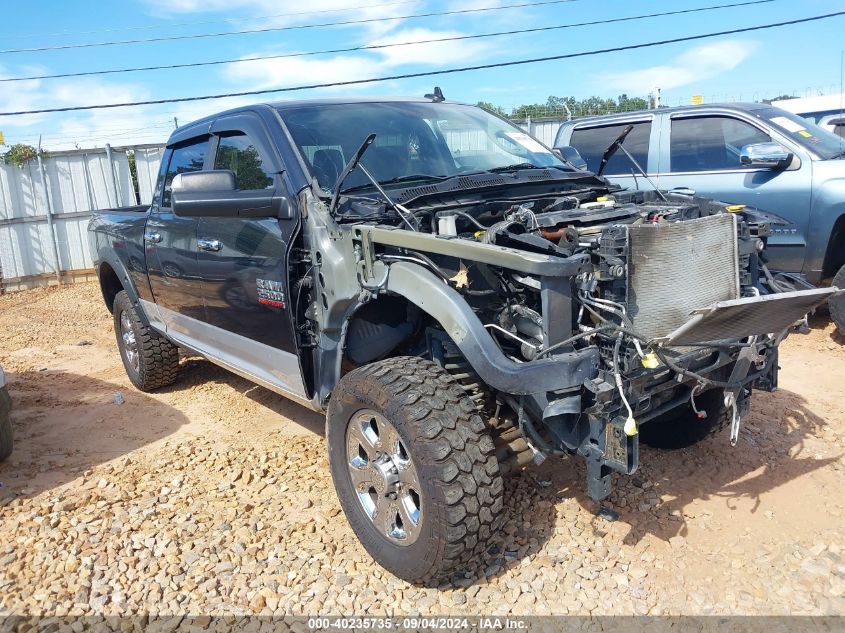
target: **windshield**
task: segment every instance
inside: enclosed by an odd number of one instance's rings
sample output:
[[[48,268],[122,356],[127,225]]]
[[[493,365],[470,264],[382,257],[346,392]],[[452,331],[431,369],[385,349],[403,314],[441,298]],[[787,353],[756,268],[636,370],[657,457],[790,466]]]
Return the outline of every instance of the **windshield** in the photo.
[[[801,117],[778,108],[772,107],[755,111],[754,113],[767,121],[791,139],[800,145],[818,155],[821,159],[825,160],[841,156],[845,148],[845,139],[830,132]]]
[[[566,170],[571,169],[547,148],[515,126],[477,107],[457,104],[397,102],[376,103],[318,104],[280,110],[280,114],[313,175],[326,195],[331,194],[338,176],[368,134],[376,133],[376,140],[363,156],[361,163],[381,184],[401,181],[405,184],[432,181],[471,172],[539,167],[556,167]],[[369,182],[360,170],[355,170],[344,182],[342,190],[366,186]]]

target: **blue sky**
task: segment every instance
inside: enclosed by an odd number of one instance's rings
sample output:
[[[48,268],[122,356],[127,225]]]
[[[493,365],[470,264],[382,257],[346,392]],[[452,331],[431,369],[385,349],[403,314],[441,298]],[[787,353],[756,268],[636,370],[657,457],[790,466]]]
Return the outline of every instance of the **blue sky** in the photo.
[[[272,96],[59,114],[0,117],[0,128],[8,143],[36,143],[40,133],[47,149],[165,141],[177,116],[181,123],[229,107],[254,101],[356,94],[421,95],[440,84],[447,98],[470,102],[486,100],[507,107],[546,100],[547,96],[643,96],[660,85],[664,104],[687,103],[692,94],[703,94],[707,100],[754,100],[786,93],[804,95],[838,92],[844,16],[825,21],[725,37],[591,57],[353,87],[313,90]],[[529,34],[195,68],[79,78],[0,83],[0,111],[33,109],[241,91],[414,72],[576,52],[775,22],[842,10],[842,0],[776,0],[768,4],[622,23]],[[672,1],[573,0],[557,4],[439,17],[394,20],[364,24],[201,39],[40,52],[0,54],[0,78],[160,64],[181,63],[441,38],[466,34],[565,24],[728,3],[733,0],[680,0]],[[1,49],[287,26],[516,4],[532,0],[386,0],[311,0],[306,3],[287,3],[276,0],[125,0],[113,3],[76,0],[16,3],[14,12],[5,12]]]

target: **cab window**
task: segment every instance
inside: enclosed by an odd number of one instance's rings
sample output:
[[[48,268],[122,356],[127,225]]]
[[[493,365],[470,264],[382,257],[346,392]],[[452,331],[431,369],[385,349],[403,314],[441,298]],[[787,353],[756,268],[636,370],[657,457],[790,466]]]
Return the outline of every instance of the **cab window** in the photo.
[[[743,121],[729,117],[705,117],[674,119],[671,124],[670,163],[672,172],[691,172],[744,169],[740,162],[740,154],[743,146],[750,144],[770,142],[770,136],[756,127]]]
[[[173,148],[165,175],[161,206],[170,207],[172,180],[177,174],[198,171],[202,170],[208,146],[208,137],[203,139],[191,141]]]
[[[272,188],[274,184],[273,175],[254,142],[245,134],[241,132],[234,132],[221,136],[219,142],[214,164],[214,170],[230,170],[235,174],[237,190],[256,190]]]
[[[615,125],[590,128],[574,129],[570,141],[570,145],[576,148],[587,164],[589,171],[594,172],[598,171],[602,156],[610,145],[631,123],[624,123]],[[626,138],[623,145],[644,170],[648,170],[648,159],[649,141],[651,130],[651,122],[633,123],[633,129]],[[629,175],[635,168],[623,152],[617,151],[609,160],[604,175]]]

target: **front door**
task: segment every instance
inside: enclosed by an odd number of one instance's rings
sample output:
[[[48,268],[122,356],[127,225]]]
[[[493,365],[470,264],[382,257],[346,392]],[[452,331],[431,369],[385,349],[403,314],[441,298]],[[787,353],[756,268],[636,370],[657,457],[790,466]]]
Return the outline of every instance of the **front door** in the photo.
[[[222,360],[233,359],[239,367],[273,387],[300,396],[305,396],[291,316],[291,291],[288,280],[287,258],[292,237],[297,228],[297,215],[290,219],[203,217],[198,224],[198,260],[207,319],[215,332],[216,355]],[[294,204],[285,187],[281,162],[258,118],[242,113],[217,120],[212,129],[217,140],[213,168],[234,171],[238,191],[246,192],[265,190],[287,197]]]
[[[806,171],[812,168],[809,158],[797,158],[789,168],[781,170],[740,165],[740,151],[744,145],[774,141],[782,143],[793,151],[791,144],[780,138],[772,138],[764,128],[756,123],[726,114],[700,115],[683,114],[665,118],[658,185],[661,189],[690,188],[700,195],[731,203],[748,205],[782,217],[791,223],[786,226],[774,226],[766,252],[770,268],[792,272],[803,271],[811,198],[810,177]]]
[[[207,136],[183,142],[166,150],[162,162],[157,190],[145,229],[146,262],[155,306],[150,306],[150,310],[164,326],[168,332],[190,334],[192,320],[205,320],[205,309],[197,259],[197,218],[176,216],[171,209],[171,185],[175,174],[202,170],[208,152],[209,140]]]

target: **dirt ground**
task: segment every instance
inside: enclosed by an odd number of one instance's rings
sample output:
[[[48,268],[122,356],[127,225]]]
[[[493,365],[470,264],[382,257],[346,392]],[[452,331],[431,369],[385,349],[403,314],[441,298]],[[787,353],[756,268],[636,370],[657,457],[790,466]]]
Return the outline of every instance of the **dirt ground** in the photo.
[[[845,499],[845,341],[822,315],[814,317],[810,335],[792,335],[782,347],[779,392],[756,394],[736,447],[731,449],[726,432],[684,451],[665,452],[642,448],[640,470],[633,477],[617,477],[611,504],[621,515],[615,523],[596,517],[584,491],[584,467],[580,459],[550,460],[539,469],[514,476],[506,484],[506,522],[501,549],[463,581],[449,587],[419,588],[397,579],[377,567],[358,544],[341,513],[328,475],[322,417],[198,358],[183,358],[178,384],[151,395],[136,391],[127,381],[115,343],[111,319],[93,283],[0,296],[0,355],[14,403],[15,453],[0,468],[0,614],[128,613],[425,614],[845,614]]]

